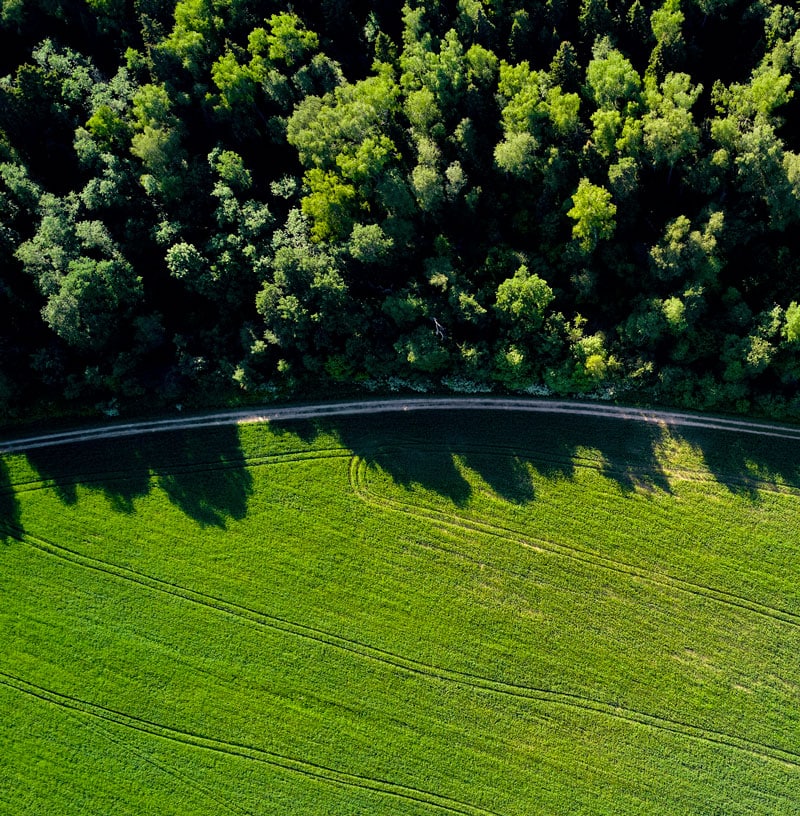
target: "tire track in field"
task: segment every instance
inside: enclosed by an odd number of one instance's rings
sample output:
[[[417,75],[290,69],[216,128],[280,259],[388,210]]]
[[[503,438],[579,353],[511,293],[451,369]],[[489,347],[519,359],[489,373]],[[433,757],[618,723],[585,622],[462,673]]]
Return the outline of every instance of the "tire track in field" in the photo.
[[[323,782],[343,787],[354,788],[424,805],[430,808],[462,816],[501,816],[498,813],[436,793],[374,777],[355,774],[242,743],[224,741],[198,733],[179,729],[45,688],[0,670],[0,684],[57,707],[183,745],[256,762]]]
[[[697,583],[607,557],[591,550],[530,536],[512,528],[468,518],[460,515],[393,499],[370,490],[365,477],[367,463],[358,456],[352,456],[349,472],[351,488],[365,503],[428,521],[432,521],[446,528],[483,534],[535,551],[546,552],[585,564],[604,569],[674,590],[706,598],[727,606],[744,610],[796,627],[800,627],[800,614],[768,605],[728,591]]]
[[[65,709],[67,715],[94,731],[119,748],[122,753],[133,754],[145,763],[150,765],[170,777],[178,780],[188,787],[200,793],[212,801],[223,807],[228,813],[244,816],[253,816],[253,812],[245,810],[238,805],[223,798],[214,791],[198,782],[190,776],[157,760],[134,748],[130,743],[119,738],[99,722],[88,719],[84,720],[76,711]]]
[[[200,605],[226,615],[285,634],[292,635],[419,676],[514,698],[561,706],[584,711],[745,752],[752,755],[800,767],[800,754],[774,746],[749,740],[718,731],[608,703],[583,695],[493,679],[489,677],[444,668],[313,627],[268,614],[124,567],[77,553],[60,545],[16,531],[11,534],[20,541],[44,553],[83,567]]]

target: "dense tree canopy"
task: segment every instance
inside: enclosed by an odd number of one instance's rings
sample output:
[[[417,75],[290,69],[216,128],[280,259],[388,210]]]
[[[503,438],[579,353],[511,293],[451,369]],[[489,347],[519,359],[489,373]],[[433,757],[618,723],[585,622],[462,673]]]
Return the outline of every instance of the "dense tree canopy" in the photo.
[[[485,0],[381,2],[213,0],[1,0],[0,5],[0,300],[0,409],[12,418],[36,405],[63,410],[132,408],[202,399],[225,400],[358,388],[589,394],[800,418],[800,13],[779,0],[563,0],[545,3]]]

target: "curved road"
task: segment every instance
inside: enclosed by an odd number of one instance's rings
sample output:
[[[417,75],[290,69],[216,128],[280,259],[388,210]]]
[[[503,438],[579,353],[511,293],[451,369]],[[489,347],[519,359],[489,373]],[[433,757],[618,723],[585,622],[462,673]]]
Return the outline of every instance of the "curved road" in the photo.
[[[0,453],[15,453],[45,447],[187,429],[260,422],[302,420],[355,415],[432,410],[495,410],[587,416],[621,420],[632,420],[678,427],[690,427],[728,431],[788,440],[800,440],[800,428],[772,423],[705,416],[687,413],[625,407],[593,402],[493,397],[430,397],[426,398],[395,398],[247,409],[233,409],[193,416],[110,424],[70,431],[65,431],[0,441]]]

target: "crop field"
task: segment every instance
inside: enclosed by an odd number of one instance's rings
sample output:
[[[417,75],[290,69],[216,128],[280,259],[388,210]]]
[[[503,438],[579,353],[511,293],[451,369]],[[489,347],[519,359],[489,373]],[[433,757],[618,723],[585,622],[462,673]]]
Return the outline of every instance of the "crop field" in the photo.
[[[193,430],[49,448],[0,458],[0,815],[226,814],[329,816],[470,816],[800,814],[800,442],[702,429],[679,429],[622,420],[509,413],[439,411]]]

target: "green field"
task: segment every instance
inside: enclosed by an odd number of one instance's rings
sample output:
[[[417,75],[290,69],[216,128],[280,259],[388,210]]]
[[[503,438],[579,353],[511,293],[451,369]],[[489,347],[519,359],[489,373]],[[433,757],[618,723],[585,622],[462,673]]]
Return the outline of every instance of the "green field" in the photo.
[[[629,421],[485,412],[434,412],[201,430],[48,449],[0,461],[0,815],[228,814],[532,816],[536,814],[798,814],[800,803],[800,443],[706,430],[678,431]]]

